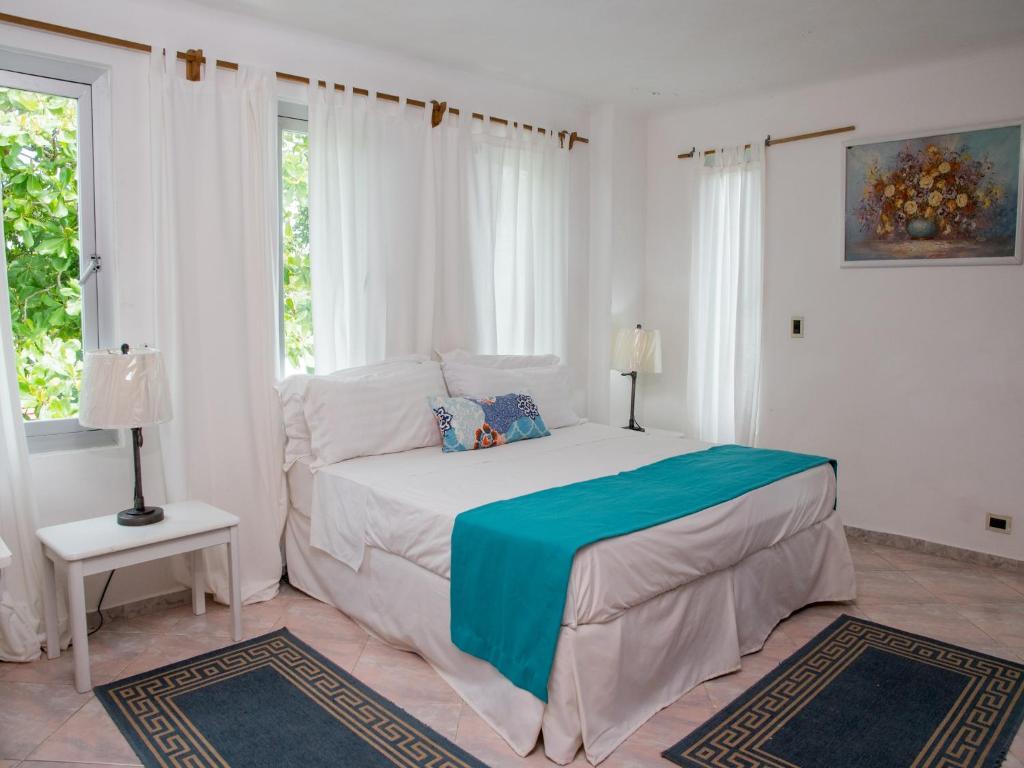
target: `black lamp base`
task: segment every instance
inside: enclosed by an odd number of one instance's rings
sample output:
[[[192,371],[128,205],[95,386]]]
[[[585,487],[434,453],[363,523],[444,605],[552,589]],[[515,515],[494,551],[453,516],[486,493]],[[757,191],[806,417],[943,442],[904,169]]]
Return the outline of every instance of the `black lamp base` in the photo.
[[[159,522],[164,519],[164,511],[161,507],[146,506],[142,510],[138,510],[131,508],[119,512],[117,516],[117,521],[119,525],[130,526],[143,526]]]
[[[622,428],[634,431],[645,432],[645,429],[635,420],[635,399],[637,375],[636,371],[624,372],[620,375],[630,377],[631,381],[630,411],[629,424]]]

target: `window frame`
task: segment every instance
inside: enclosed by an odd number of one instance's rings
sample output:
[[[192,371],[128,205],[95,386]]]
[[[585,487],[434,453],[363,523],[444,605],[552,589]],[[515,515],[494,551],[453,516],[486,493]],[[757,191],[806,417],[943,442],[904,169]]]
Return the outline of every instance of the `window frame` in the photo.
[[[53,60],[4,50],[0,52],[0,86],[76,99],[78,124],[79,230],[79,275],[85,275],[95,255],[98,268],[91,272],[81,288],[82,353],[111,346],[112,342],[113,299],[112,258],[104,256],[110,253],[110,211],[109,196],[97,194],[100,189],[109,189],[109,158],[103,153],[109,145],[109,126],[104,113],[110,102],[107,71],[95,67]],[[100,430],[82,426],[77,418],[23,420],[29,453],[115,445],[119,439],[117,430]]]
[[[284,377],[287,363],[285,346],[286,338],[284,326],[284,290],[285,276],[284,271],[285,259],[283,205],[283,131],[308,133],[308,107],[303,104],[298,104],[285,101],[278,101],[277,149],[278,235],[277,306],[278,362],[278,378]]]

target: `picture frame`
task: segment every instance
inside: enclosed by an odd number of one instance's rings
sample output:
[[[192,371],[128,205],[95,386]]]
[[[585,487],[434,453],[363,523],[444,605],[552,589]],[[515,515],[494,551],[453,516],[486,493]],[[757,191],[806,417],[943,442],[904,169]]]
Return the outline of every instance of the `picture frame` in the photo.
[[[843,144],[841,267],[968,266],[1021,264],[1024,253],[1024,118],[1012,121],[847,140]]]

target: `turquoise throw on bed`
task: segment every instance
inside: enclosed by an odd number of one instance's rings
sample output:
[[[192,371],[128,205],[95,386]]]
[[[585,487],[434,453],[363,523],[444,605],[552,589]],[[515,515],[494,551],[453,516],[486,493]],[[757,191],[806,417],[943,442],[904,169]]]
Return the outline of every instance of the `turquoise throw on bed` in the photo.
[[[465,652],[492,663],[507,679],[546,702],[548,678],[555,654],[574,556],[580,548],[604,539],[624,535],[699,512],[786,477],[826,463],[837,464],[828,458],[782,451],[727,445],[673,457],[629,471],[484,505],[457,515],[452,536],[451,573],[451,635],[453,643]]]

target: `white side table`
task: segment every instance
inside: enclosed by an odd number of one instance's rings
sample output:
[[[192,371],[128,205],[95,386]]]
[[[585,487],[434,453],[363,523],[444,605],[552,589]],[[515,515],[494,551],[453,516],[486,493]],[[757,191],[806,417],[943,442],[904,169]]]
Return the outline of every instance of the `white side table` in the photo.
[[[164,504],[165,518],[161,522],[145,526],[132,527],[117,525],[116,514],[42,528],[37,531],[44,553],[44,604],[48,658],[53,659],[60,655],[59,631],[57,615],[56,564],[60,560],[68,565],[68,589],[76,689],[83,694],[91,689],[84,589],[84,576],[183,553],[191,553],[193,612],[197,615],[205,613],[205,596],[202,584],[202,549],[221,544],[227,544],[229,561],[229,579],[234,641],[242,640],[238,539],[238,517],[198,500]]]

